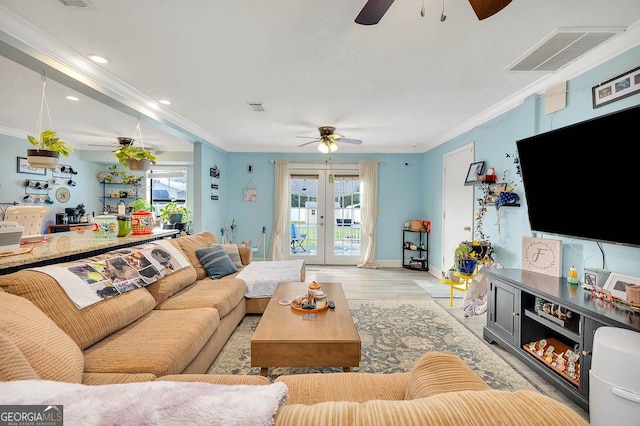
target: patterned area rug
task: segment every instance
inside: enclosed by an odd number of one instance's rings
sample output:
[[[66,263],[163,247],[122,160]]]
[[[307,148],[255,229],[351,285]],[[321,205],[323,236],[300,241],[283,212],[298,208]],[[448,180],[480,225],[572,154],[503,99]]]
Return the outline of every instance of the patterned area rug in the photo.
[[[434,301],[401,301],[349,300],[349,306],[362,342],[362,357],[360,366],[351,371],[383,373],[406,372],[410,371],[416,359],[421,355],[430,351],[444,351],[458,355],[482,378],[494,389],[509,390],[527,389],[540,391],[509,364],[490,349],[488,344],[474,335]],[[247,315],[236,329],[219,355],[209,369],[208,374],[259,374],[259,368],[250,366],[250,339],[260,319],[259,315]],[[270,380],[284,374],[318,373],[341,372],[342,368],[288,368],[278,367],[267,370]]]
[[[450,287],[439,282],[434,280],[413,280],[416,285],[417,285],[433,298],[450,298]],[[454,291],[453,296],[454,299],[460,299],[464,297],[464,292],[458,291]]]

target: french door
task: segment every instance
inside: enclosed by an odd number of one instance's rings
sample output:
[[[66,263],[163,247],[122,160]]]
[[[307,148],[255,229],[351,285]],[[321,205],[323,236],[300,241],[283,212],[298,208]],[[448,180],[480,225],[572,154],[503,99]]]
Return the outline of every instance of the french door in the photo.
[[[289,239],[288,259],[302,258],[308,264],[356,265],[361,260],[361,254],[366,247],[362,247],[360,221],[360,186],[357,165],[345,164],[327,166],[326,164],[289,164],[290,184],[290,198],[289,233],[285,234]]]

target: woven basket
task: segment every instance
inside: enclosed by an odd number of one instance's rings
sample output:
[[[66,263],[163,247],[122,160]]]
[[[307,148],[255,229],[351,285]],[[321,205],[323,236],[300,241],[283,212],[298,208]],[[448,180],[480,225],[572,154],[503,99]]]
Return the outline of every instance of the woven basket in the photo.
[[[154,221],[152,212],[142,211],[136,211],[131,214],[132,217],[131,224],[132,235],[144,235],[153,233],[153,227]]]

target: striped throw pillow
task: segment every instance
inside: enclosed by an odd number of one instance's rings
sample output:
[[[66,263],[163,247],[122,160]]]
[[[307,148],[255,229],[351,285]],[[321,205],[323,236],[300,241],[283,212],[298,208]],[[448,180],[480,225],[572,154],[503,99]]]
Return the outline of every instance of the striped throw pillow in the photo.
[[[238,245],[233,243],[228,243],[222,245],[225,249],[227,253],[236,267],[240,268],[243,266],[239,252]]]
[[[238,271],[238,270],[227,253],[227,252],[221,245],[216,245],[196,250],[195,252],[207,275],[213,279],[219,279]]]

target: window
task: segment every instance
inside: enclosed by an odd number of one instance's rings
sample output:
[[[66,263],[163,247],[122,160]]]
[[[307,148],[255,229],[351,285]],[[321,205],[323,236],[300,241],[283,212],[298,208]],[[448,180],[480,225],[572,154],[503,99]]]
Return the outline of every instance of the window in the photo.
[[[149,186],[151,197],[151,203],[156,211],[160,211],[162,207],[171,201],[176,200],[178,204],[186,204],[187,186],[186,169],[157,170],[155,169],[148,173],[149,182]]]

